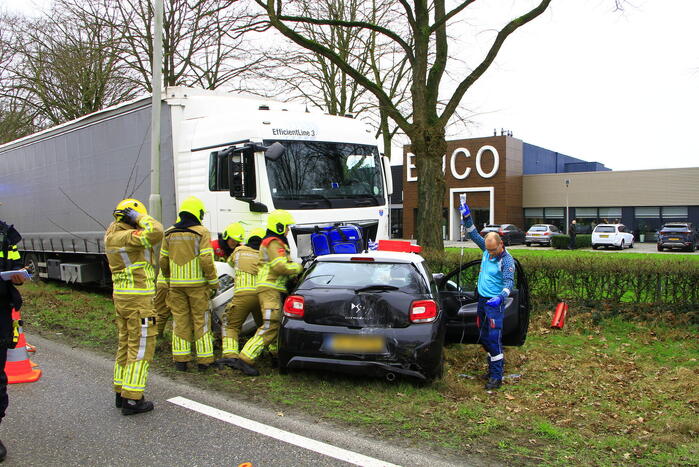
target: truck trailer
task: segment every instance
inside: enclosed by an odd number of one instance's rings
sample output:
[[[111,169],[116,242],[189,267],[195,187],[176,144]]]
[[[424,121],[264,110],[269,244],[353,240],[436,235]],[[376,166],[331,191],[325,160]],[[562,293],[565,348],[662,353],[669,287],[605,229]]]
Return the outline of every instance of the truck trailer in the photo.
[[[203,223],[214,235],[236,220],[250,229],[266,226],[266,215],[275,209],[290,210],[296,222],[289,238],[293,256],[301,258],[311,255],[310,235],[318,227],[350,223],[360,227],[365,241],[389,238],[389,196],[393,190],[389,161],[380,154],[372,131],[356,119],[307,111],[297,105],[224,92],[174,87],[166,88],[161,99],[160,170],[161,221],[166,228],[177,220],[177,207],[183,199],[193,194],[203,200],[206,210]],[[124,198],[135,198],[148,203],[151,185],[150,128],[152,98],[146,96],[84,116],[0,146],[0,218],[16,227],[24,237],[19,247],[27,263],[33,266],[40,277],[78,283],[110,283],[103,238],[116,204]]]

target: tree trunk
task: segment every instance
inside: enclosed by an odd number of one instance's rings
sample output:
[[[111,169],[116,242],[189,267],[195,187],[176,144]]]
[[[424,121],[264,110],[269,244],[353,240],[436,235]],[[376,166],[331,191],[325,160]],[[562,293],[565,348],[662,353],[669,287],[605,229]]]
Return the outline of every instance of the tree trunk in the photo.
[[[418,244],[429,250],[443,251],[444,246],[442,237],[443,207],[446,186],[442,169],[442,158],[446,150],[445,132],[443,128],[427,128],[417,130],[410,135],[412,151],[415,155],[415,159],[418,178],[418,186],[417,219],[415,219],[415,231]]]

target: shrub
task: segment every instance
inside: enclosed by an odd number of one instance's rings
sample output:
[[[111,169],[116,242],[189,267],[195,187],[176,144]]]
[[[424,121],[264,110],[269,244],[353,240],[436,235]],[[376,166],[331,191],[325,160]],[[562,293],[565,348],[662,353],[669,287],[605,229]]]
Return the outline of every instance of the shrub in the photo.
[[[669,305],[680,311],[699,308],[699,263],[684,258],[673,261],[659,260],[653,257],[637,258],[598,256],[574,256],[523,256],[520,261],[527,275],[531,296],[534,301],[548,303],[560,300],[578,300],[592,304],[607,302],[643,303]],[[481,258],[477,251],[469,250],[461,257],[459,252],[428,253],[424,256],[433,272],[447,273],[472,260]]]
[[[560,235],[552,237],[552,247],[556,249],[568,249],[570,238],[568,235]],[[576,249],[583,248],[587,248],[591,247],[591,234],[576,234],[575,247]]]

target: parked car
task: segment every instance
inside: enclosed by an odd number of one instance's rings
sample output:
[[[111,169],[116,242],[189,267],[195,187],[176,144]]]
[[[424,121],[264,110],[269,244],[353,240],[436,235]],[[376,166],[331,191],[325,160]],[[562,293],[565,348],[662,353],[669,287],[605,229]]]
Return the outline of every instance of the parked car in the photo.
[[[626,227],[622,224],[598,224],[592,232],[591,241],[593,250],[594,249],[611,246],[620,249],[620,250],[626,247],[633,248],[634,239],[633,234],[627,231]]]
[[[658,233],[657,246],[658,251],[663,251],[664,248],[680,248],[684,250],[692,252],[699,248],[699,235],[695,226],[691,223],[678,223],[666,223]]]
[[[564,234],[559,230],[557,226],[549,224],[535,224],[526,232],[525,243],[528,247],[534,244],[541,244],[551,246],[552,241],[552,237]]]
[[[452,340],[476,343],[475,314],[477,299],[475,288],[464,286],[460,279],[478,274],[479,261],[469,263],[447,275],[431,274],[423,258],[419,254],[385,251],[372,251],[358,254],[326,255],[315,259],[284,303],[279,345],[279,371],[284,374],[291,369],[318,369],[384,377],[390,381],[401,375],[426,382],[441,377],[443,369],[443,349],[448,332]],[[505,345],[522,345],[528,325],[528,292],[525,287],[524,300],[520,291],[514,290],[506,306]],[[526,278],[521,273],[518,284]],[[526,325],[521,336],[524,317]]]
[[[480,232],[483,237],[490,232],[496,232],[499,234],[505,245],[520,244],[525,243],[525,233],[515,225],[511,224],[487,224]]]

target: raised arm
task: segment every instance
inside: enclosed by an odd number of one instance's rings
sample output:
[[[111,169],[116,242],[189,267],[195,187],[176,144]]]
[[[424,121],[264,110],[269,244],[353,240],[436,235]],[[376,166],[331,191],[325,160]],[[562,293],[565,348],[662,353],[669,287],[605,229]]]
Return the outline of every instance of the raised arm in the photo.
[[[464,226],[465,226],[469,236],[480,249],[486,251],[484,238],[480,235],[475,226],[470,215],[470,208],[463,201],[459,208],[462,216],[464,220]]]

